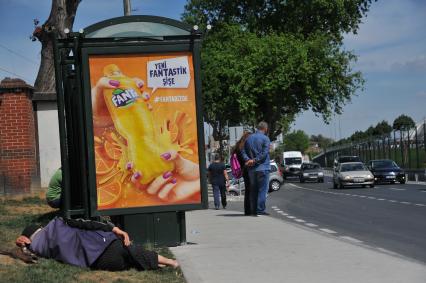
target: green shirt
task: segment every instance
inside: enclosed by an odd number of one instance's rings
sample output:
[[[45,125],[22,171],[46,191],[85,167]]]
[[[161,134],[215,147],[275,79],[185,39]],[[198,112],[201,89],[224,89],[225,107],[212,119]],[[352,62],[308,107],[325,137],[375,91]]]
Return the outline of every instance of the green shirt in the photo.
[[[47,202],[48,201],[52,201],[56,199],[60,198],[62,189],[62,172],[60,167],[54,174],[51,178],[50,183],[49,181],[48,189],[46,195]]]

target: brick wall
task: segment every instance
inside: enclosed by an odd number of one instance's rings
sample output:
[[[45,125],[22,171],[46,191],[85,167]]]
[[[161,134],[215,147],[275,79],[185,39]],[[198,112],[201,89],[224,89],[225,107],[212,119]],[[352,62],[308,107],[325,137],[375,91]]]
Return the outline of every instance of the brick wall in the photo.
[[[31,98],[33,92],[33,88],[20,79],[5,78],[0,84],[0,189],[7,193],[22,193],[30,191],[31,183],[31,179],[36,170],[36,148],[35,125],[33,108]]]

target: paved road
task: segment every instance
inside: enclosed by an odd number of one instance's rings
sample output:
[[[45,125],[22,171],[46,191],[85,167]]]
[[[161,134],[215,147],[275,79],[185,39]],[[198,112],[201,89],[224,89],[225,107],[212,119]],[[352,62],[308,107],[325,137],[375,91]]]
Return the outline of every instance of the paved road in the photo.
[[[321,184],[313,183],[301,183],[289,180],[279,191],[272,194],[268,199],[267,206],[271,216],[326,233],[354,242],[374,247],[383,250],[395,253],[426,263],[426,186],[422,185],[406,184],[378,185],[374,188],[350,188],[342,190],[333,190],[330,178],[326,178],[325,183]],[[242,202],[230,202],[230,208],[241,210]]]

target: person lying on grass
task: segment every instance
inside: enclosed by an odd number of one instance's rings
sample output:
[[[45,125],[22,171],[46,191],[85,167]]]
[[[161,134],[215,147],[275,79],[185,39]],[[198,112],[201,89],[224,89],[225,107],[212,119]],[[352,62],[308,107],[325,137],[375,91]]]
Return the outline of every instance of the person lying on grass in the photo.
[[[149,251],[144,249],[138,245],[131,244],[128,234],[119,228],[108,222],[107,223],[80,219],[68,219],[57,217],[52,220],[44,227],[33,225],[27,226],[16,240],[16,245],[23,248],[27,248],[36,255],[46,258],[54,259],[64,263],[82,267],[89,267],[95,269],[113,271],[120,271],[135,268],[138,270],[152,270],[167,266],[178,267],[177,261],[162,256],[153,251]]]

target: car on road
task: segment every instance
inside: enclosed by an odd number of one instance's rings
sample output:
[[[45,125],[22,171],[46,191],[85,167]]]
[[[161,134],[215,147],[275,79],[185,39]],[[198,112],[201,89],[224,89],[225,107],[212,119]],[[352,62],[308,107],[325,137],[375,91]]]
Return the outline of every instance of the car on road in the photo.
[[[287,177],[298,177],[300,172],[301,167],[303,160],[303,156],[301,152],[299,151],[285,151],[287,152],[283,152],[283,158],[282,162],[283,174],[284,179],[287,179]]]
[[[234,178],[231,179],[230,180],[230,185],[228,189],[228,194],[232,196],[237,196],[241,194],[245,191],[245,186],[243,177],[238,180]]]
[[[334,161],[334,169],[338,168],[339,164],[343,163],[352,162],[362,162],[361,158],[358,156],[338,156]]]
[[[321,167],[318,163],[308,162],[307,163],[303,163],[301,167],[301,171],[299,177],[300,182],[303,183],[306,181],[313,181],[321,183],[325,182],[324,181],[324,174]]]
[[[270,163],[271,165],[271,169],[269,177],[269,192],[278,191],[283,183],[284,180],[283,179],[282,173],[279,167],[275,161],[273,160],[272,159]]]
[[[385,182],[395,183],[397,181],[402,184],[405,184],[406,180],[404,171],[392,160],[386,159],[379,159],[377,160],[372,160],[368,162],[368,166],[369,170],[373,173],[374,179],[376,183]]]
[[[283,181],[282,173],[276,162],[273,160],[270,161],[271,168],[269,176],[269,192],[271,192],[278,191],[283,183],[284,179]],[[230,185],[228,193],[231,195],[238,195],[245,190],[244,184],[244,180],[243,178],[237,179],[232,175],[232,171],[231,170],[227,170],[227,172],[230,177]]]
[[[348,162],[346,163],[341,163],[335,170],[333,174],[333,185],[334,189],[340,188],[341,189],[348,186],[360,186],[364,187],[368,186],[373,189],[374,185],[374,178],[373,173],[369,171],[367,167],[361,162]]]

